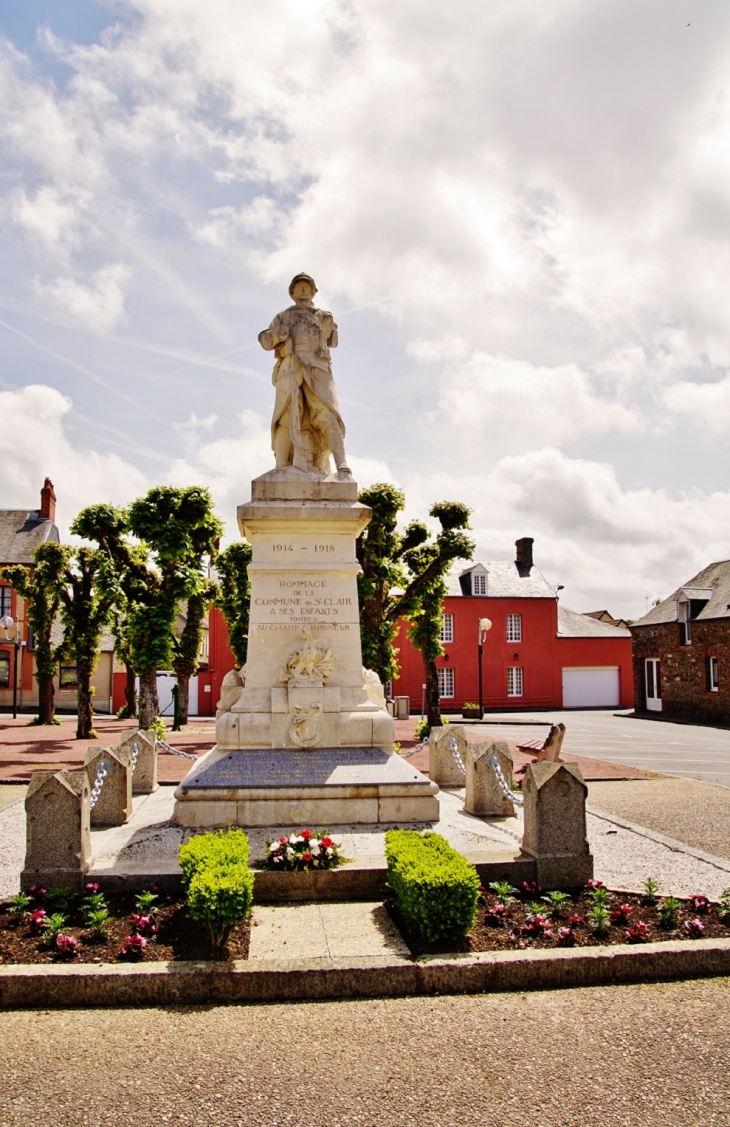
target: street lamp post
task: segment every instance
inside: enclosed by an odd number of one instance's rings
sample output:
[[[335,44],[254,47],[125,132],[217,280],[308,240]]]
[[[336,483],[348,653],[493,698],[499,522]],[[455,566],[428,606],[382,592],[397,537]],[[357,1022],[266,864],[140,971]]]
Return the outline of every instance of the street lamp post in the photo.
[[[16,621],[9,615],[5,615],[0,620],[0,626],[5,636],[5,641],[13,646],[14,650],[13,691],[13,719],[17,719],[18,670],[20,649],[27,644],[22,638],[22,623]]]
[[[483,673],[482,668],[483,646],[486,641],[487,633],[492,625],[491,621],[487,618],[481,618],[478,622],[478,673],[479,695],[479,720],[483,719]]]

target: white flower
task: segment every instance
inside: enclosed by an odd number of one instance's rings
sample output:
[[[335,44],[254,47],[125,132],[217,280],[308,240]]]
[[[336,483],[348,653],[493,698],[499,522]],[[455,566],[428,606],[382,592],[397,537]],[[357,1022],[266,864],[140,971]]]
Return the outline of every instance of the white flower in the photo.
[[[310,841],[310,851],[314,857],[319,856],[321,851],[319,845],[316,843],[312,844]]]
[[[300,840],[294,832],[290,836],[289,841],[291,844],[295,844]]]
[[[331,847],[326,850],[327,857],[328,856],[332,856],[334,851]]]
[[[274,860],[274,863],[280,863],[282,859],[282,857],[280,856],[275,856],[273,860]]]
[[[286,853],[288,859],[293,859],[295,855],[295,851],[289,847],[288,846]]]
[[[269,845],[269,852],[274,853],[279,850],[280,842],[274,842]]]
[[[302,836],[297,836],[295,839],[297,843],[304,843],[306,839]]]

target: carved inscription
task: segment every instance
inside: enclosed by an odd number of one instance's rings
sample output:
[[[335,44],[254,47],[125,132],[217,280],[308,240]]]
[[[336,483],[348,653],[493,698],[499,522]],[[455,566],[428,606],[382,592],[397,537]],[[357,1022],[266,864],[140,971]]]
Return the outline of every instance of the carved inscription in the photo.
[[[287,619],[295,624],[314,624],[326,619],[351,618],[358,613],[354,597],[339,593],[329,580],[322,578],[282,578],[278,582],[274,593],[269,592],[254,596],[252,601],[256,618]],[[321,550],[329,550],[326,545]]]

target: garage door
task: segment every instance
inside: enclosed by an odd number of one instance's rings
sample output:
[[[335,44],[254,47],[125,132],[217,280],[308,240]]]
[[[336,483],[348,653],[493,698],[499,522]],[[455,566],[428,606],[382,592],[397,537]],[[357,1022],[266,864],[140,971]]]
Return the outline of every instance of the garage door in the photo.
[[[616,707],[620,704],[619,667],[610,667],[562,668],[563,705],[564,708],[595,707]]]

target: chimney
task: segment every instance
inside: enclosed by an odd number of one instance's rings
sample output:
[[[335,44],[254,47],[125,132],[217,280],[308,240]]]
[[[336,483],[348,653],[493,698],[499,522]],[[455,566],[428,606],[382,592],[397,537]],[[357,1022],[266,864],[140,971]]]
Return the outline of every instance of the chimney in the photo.
[[[56,499],[53,484],[49,478],[46,478],[41,493],[41,504],[39,516],[40,520],[48,520],[55,522]]]
[[[523,537],[515,542],[516,552],[516,566],[521,577],[528,577],[533,565],[533,548],[534,538],[530,537]]]

